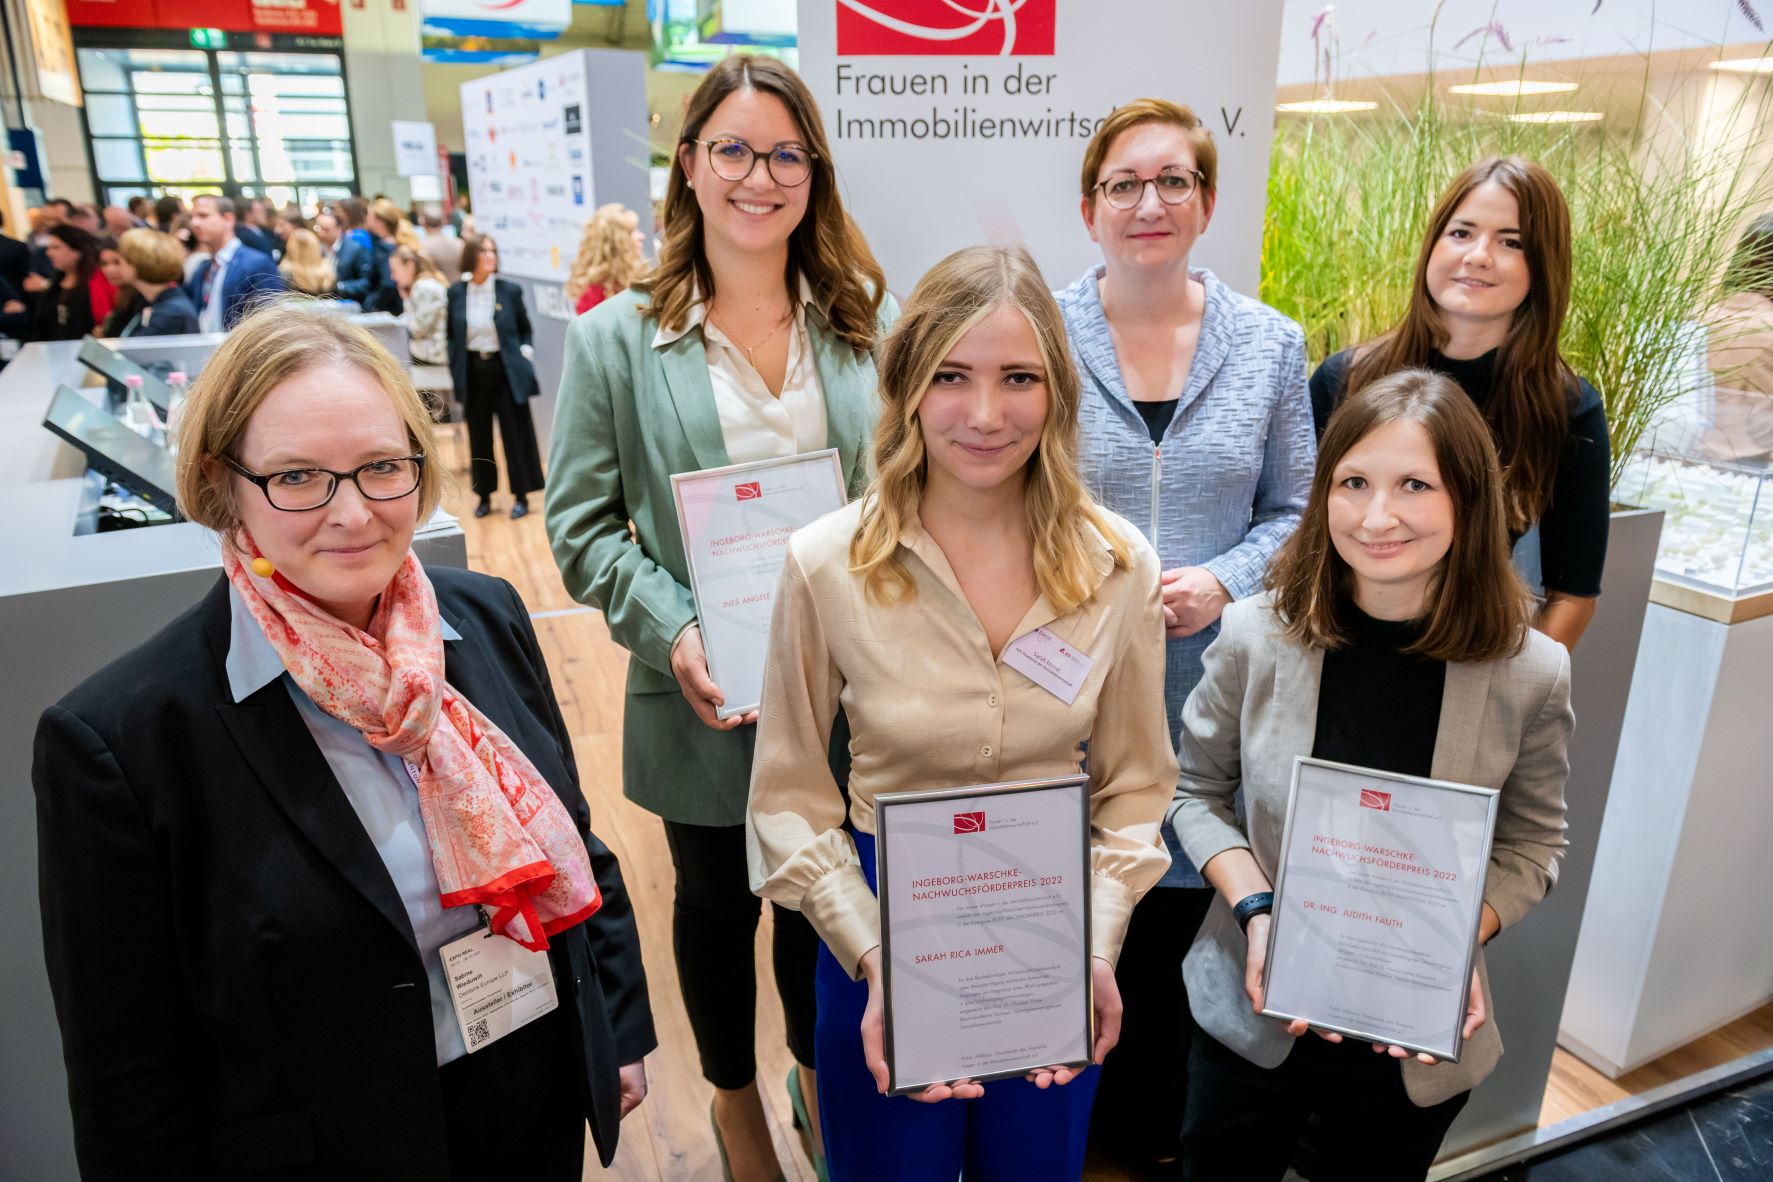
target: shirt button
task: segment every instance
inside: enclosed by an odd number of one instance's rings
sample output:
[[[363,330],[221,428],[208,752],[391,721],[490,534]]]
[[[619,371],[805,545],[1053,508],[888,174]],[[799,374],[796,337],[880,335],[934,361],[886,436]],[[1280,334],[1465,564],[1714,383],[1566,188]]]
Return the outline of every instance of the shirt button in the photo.
[[[981,753],[984,757],[990,757],[993,753],[993,749],[989,744],[982,746]]]
[[[998,697],[995,693],[988,695],[988,706],[995,707],[998,705]]]

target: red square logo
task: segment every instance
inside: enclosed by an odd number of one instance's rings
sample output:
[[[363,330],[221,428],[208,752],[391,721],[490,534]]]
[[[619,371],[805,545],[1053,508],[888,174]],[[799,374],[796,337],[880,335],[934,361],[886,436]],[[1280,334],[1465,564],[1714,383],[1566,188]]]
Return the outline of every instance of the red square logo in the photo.
[[[735,489],[737,500],[741,501],[759,499],[763,496],[760,483],[756,481],[738,484]]]
[[[1384,811],[1389,811],[1391,804],[1392,794],[1370,789],[1361,789],[1359,801],[1361,807]]]
[[[953,834],[963,834],[981,832],[986,829],[986,815],[983,811],[958,813],[953,815]]]
[[[837,54],[841,56],[922,55],[973,56],[1041,56],[1054,54],[1057,0],[835,0]]]

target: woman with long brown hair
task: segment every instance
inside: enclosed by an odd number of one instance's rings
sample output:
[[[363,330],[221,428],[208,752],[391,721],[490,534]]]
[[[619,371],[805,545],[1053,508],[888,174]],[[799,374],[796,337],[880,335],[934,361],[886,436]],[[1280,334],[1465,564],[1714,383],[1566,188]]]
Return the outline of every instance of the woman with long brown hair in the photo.
[[[1182,966],[1194,1022],[1182,1138],[1184,1178],[1280,1182],[1310,1116],[1321,1117],[1316,1177],[1420,1182],[1453,1119],[1502,1054],[1481,945],[1523,917],[1552,887],[1565,844],[1564,799],[1571,730],[1568,652],[1529,626],[1530,596],[1510,564],[1505,515],[1509,494],[1484,420],[1452,379],[1410,368],[1381,378],[1352,394],[1326,424],[1307,508],[1270,572],[1268,593],[1231,604],[1184,711],[1179,780],[1171,821],[1188,854],[1218,894]],[[1500,793],[1457,1065],[1392,1046],[1361,1044],[1261,1015],[1274,882],[1296,756],[1495,789]]]
[[[912,1097],[886,1097],[880,908],[876,901],[875,800],[882,793],[939,786],[1031,780],[1077,774],[1088,748],[1092,942],[1089,949],[1095,1044],[1083,1049],[1095,1064],[1116,1044],[1122,1009],[1113,969],[1134,904],[1169,864],[1156,831],[1177,775],[1163,700],[1163,615],[1157,555],[1131,524],[1093,502],[1077,470],[1079,379],[1068,353],[1063,315],[1031,257],[1020,248],[973,247],[948,256],[919,281],[880,356],[881,419],[874,443],[875,480],[863,499],[794,534],[777,590],[749,807],[753,886],[767,898],[805,912],[824,940],[817,979],[819,1080],[831,1176],[837,1182],[953,1182],[963,1171],[976,1182],[1080,1177],[1097,1070],[1034,1071],[1028,1078],[934,1084]],[[1090,658],[1089,672],[1069,698],[1023,674],[1009,648],[1037,631]],[[846,798],[822,758],[840,705],[850,718],[853,767]]]
[[[1610,454],[1604,404],[1595,389],[1572,371],[1559,352],[1558,341],[1570,298],[1572,250],[1569,211],[1556,182],[1543,167],[1520,156],[1488,158],[1459,174],[1440,199],[1427,226],[1404,319],[1390,333],[1326,359],[1310,380],[1315,422],[1320,433],[1337,403],[1348,392],[1405,367],[1427,368],[1451,376],[1482,411],[1500,457],[1508,534],[1514,540],[1538,525],[1540,576],[1546,599],[1534,626],[1572,649],[1593,617],[1601,585],[1610,515],[1609,480]]]
[[[717,718],[723,690],[709,676],[673,501],[671,474],[836,447],[852,493],[862,488],[875,380],[872,350],[896,314],[877,263],[843,207],[822,120],[805,82],[774,59],[736,54],[714,65],[689,100],[667,187],[664,242],[651,275],[571,322],[554,424],[545,507],[555,558],[574,598],[602,609],[612,637],[631,652],[623,727],[623,779],[626,796],[662,818],[676,873],[674,944],[679,978],[705,1077],[716,1087],[712,1118],[724,1165],[739,1182],[775,1179],[780,1170],[755,1079],[753,942],[761,906],[748,885],[744,821],[757,713]],[[818,937],[796,912],[774,910],[774,964],[796,1066],[789,1076],[789,1097],[817,1165],[812,990]],[[832,742],[842,769],[844,745]]]

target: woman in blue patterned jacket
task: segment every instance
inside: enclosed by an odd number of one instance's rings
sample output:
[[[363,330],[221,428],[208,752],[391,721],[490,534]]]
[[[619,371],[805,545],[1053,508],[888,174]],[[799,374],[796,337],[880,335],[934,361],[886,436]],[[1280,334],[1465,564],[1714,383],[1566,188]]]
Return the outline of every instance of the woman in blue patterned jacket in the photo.
[[[1086,151],[1081,179],[1083,220],[1105,260],[1057,295],[1083,381],[1079,466],[1098,501],[1140,526],[1162,559],[1167,637],[1166,702],[1174,740],[1187,694],[1201,677],[1201,659],[1227,603],[1259,592],[1269,561],[1296,526],[1308,495],[1316,455],[1301,329],[1284,315],[1226,287],[1208,270],[1190,267],[1190,251],[1211,220],[1216,197],[1216,151],[1210,133],[1190,109],[1161,99],[1141,99],[1118,108],[1099,126]],[[1165,826],[1173,861],[1169,875],[1135,910],[1117,974],[1125,1005],[1124,1037],[1105,1064],[1093,1133],[1097,1145],[1134,1166],[1148,1166],[1177,1157],[1174,1114],[1182,1108],[1189,1030],[1178,967],[1213,896]]]

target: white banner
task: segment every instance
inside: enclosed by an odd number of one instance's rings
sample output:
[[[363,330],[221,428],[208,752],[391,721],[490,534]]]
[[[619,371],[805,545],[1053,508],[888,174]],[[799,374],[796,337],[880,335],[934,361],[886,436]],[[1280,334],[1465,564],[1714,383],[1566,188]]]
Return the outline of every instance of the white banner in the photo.
[[[587,116],[587,84],[584,52],[572,52],[461,84],[463,120],[470,187],[477,229],[497,239],[502,273],[557,282],[566,280],[584,223],[593,207],[590,122]]]
[[[982,242],[1023,243],[1034,253],[1051,287],[1063,287],[1100,259],[1081,221],[1079,178],[1083,153],[1097,122],[1116,106],[1140,97],[1163,97],[1190,105],[1212,132],[1219,150],[1218,203],[1212,224],[1193,257],[1239,291],[1255,293],[1274,109],[1280,4],[1195,0],[1047,0],[799,0],[799,64],[821,107],[847,204],[886,270],[890,288],[903,297],[927,267],[958,248]]]

